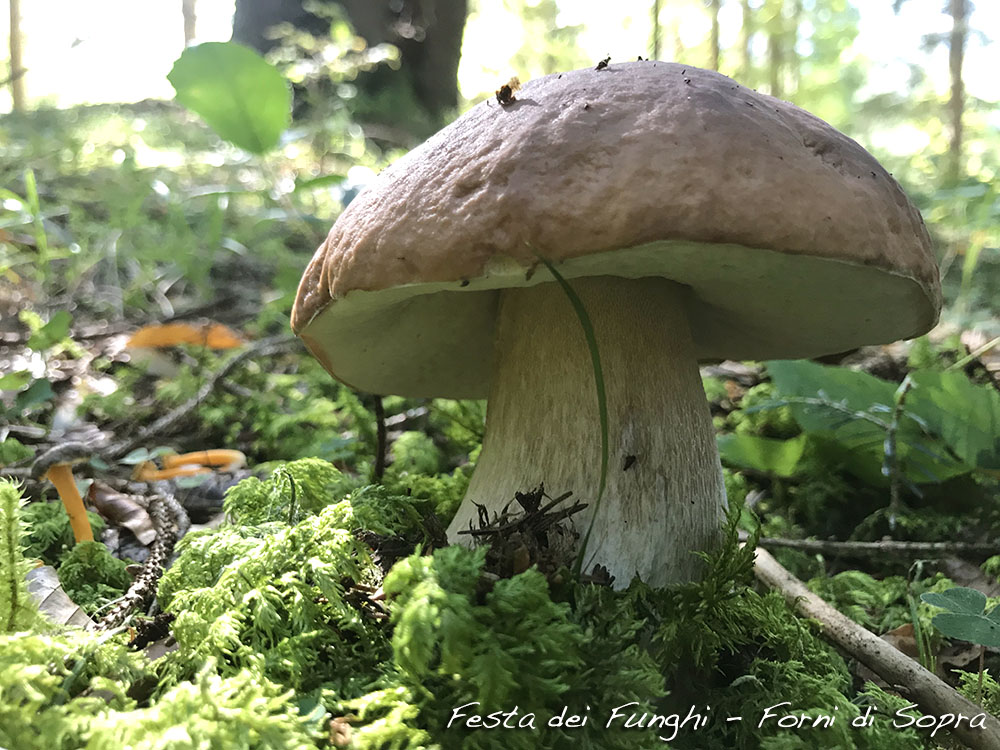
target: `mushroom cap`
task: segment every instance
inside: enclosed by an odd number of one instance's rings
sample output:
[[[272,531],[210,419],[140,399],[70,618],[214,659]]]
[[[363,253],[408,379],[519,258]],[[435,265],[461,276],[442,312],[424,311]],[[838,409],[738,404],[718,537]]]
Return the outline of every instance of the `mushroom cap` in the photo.
[[[936,323],[941,301],[939,278],[923,219],[894,179],[859,144],[793,104],[751,91],[718,73],[670,63],[644,61],[550,75],[525,84],[512,104],[484,101],[392,165],[345,209],[303,274],[291,326],[334,377],[365,391],[413,396],[485,398],[489,387],[498,290],[553,280],[538,256],[553,261],[565,276],[666,277],[689,287],[688,312],[699,359],[760,359],[816,356],[922,334]]]

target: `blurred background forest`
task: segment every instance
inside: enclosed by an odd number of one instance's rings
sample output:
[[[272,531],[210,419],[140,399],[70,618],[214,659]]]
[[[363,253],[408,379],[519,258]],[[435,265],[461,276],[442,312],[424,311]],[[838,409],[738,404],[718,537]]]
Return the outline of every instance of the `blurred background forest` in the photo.
[[[22,266],[57,263],[58,287],[91,288],[97,309],[110,302],[119,316],[131,305],[157,304],[151,289],[202,297],[212,267],[242,258],[278,268],[276,295],[286,303],[303,259],[290,260],[284,252],[311,249],[344,204],[380,168],[516,74],[522,79],[589,65],[606,56],[625,61],[641,55],[716,69],[751,87],[797,103],[852,136],[882,159],[920,206],[936,240],[950,302],[948,321],[997,334],[991,301],[1000,300],[1000,199],[996,179],[1000,161],[1000,47],[1000,8],[967,0],[631,0],[611,3],[582,0],[280,0],[152,0],[142,3],[102,0],[84,6],[63,0],[10,0],[7,69],[0,68],[0,108],[25,115],[0,122],[0,184],[7,189],[0,229],[22,231],[40,220],[52,235],[40,249],[0,240],[0,272],[31,277]],[[245,156],[218,148],[210,133],[180,127],[185,115],[162,101],[173,96],[165,75],[184,45],[231,37],[266,54],[296,85],[295,126],[286,133],[280,149],[238,171],[208,177],[212,168],[237,163]],[[48,178],[82,169],[97,180],[86,199]],[[26,199],[26,169],[42,184],[37,212]],[[93,201],[102,203],[100,227],[86,221]],[[150,247],[148,231],[161,221],[159,247]],[[98,167],[107,167],[110,184],[102,185]],[[166,216],[149,218],[152,203]]]

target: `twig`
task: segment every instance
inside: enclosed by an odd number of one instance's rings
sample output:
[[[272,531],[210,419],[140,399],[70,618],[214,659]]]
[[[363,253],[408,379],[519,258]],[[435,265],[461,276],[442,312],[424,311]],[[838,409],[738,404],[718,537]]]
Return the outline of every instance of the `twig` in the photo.
[[[913,542],[889,540],[873,542],[820,540],[804,540],[781,538],[760,538],[759,546],[770,549],[796,549],[804,552],[825,554],[833,556],[852,556],[863,557],[893,555],[915,557],[929,557],[947,555],[992,555],[1000,552],[1000,541],[977,543],[953,542]]]
[[[110,460],[121,458],[153,437],[170,429],[187,416],[205,400],[234,369],[249,358],[268,355],[291,350],[300,346],[300,340],[294,337],[284,336],[277,336],[256,342],[228,360],[211,376],[194,397],[154,422],[134,436],[110,446],[107,450],[102,452],[102,456]]]
[[[506,507],[502,517],[495,520],[494,525],[485,525],[478,528],[471,528],[459,531],[456,533],[477,536],[498,534],[518,529],[527,525],[536,519],[542,518],[547,521],[542,528],[546,528],[552,524],[586,509],[587,505],[580,500],[568,507],[554,513],[550,512],[554,507],[571,496],[573,492],[567,492],[533,512],[527,512],[512,520],[507,520]]]
[[[974,728],[960,724],[950,730],[972,750],[1000,750],[1000,720],[965,698],[935,675],[885,641],[851,620],[813,593],[774,559],[766,550],[757,547],[755,573],[759,581],[781,593],[802,615],[819,623],[822,635],[840,649],[873,671],[889,684],[902,691],[926,714],[940,717],[947,714],[970,717],[983,714],[983,728]]]
[[[147,509],[157,534],[149,555],[141,571],[128,590],[96,624],[98,630],[107,630],[121,626],[134,609],[145,606],[155,593],[156,586],[176,541],[191,526],[186,514],[170,493],[150,497]]]

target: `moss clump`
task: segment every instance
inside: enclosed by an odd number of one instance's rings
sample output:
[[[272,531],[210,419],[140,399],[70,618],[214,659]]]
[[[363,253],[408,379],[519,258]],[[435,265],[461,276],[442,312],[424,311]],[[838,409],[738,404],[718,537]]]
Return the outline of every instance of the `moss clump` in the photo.
[[[24,553],[29,559],[37,558],[49,565],[58,566],[76,543],[68,515],[62,505],[58,502],[33,502],[23,508],[21,514],[27,528]],[[95,536],[98,537],[106,524],[98,514],[88,511],[87,517]]]
[[[188,535],[179,546],[179,558],[160,583],[159,600],[171,615],[178,648],[145,668],[116,641],[31,635],[0,638],[0,744],[22,748],[135,748],[269,747],[285,750],[337,746],[366,750],[516,750],[520,749],[761,747],[770,750],[838,748],[881,750],[929,747],[921,737],[890,726],[892,699],[874,689],[856,694],[843,660],[792,613],[778,594],[761,594],[752,589],[752,540],[740,548],[737,528],[748,521],[737,503],[728,515],[723,546],[705,558],[707,573],[700,582],[655,591],[636,580],[624,591],[573,582],[564,571],[548,579],[534,568],[505,579],[488,571],[485,550],[448,547],[404,557],[383,581],[368,544],[420,545],[433,501],[394,494],[390,487],[362,487],[336,499],[343,478],[329,464],[295,462],[265,481],[247,481],[227,498],[233,516],[257,521]],[[826,728],[789,731],[761,718],[788,700],[788,712],[834,721]],[[499,712],[523,729],[478,730],[466,726],[465,718]],[[881,706],[872,725],[858,731],[849,723],[870,704]],[[386,606],[369,598],[380,581],[389,599]],[[696,728],[682,721],[692,713],[703,717]],[[39,738],[31,734],[40,717],[45,727]],[[642,728],[625,724],[646,713]]]
[[[227,491],[223,507],[234,525],[256,525],[272,521],[281,521],[292,524],[340,499],[358,483],[344,475],[330,463],[317,458],[307,458],[287,463],[274,471],[268,479],[262,481],[254,477],[241,481]]]
[[[112,556],[106,546],[99,542],[92,541],[77,543],[64,559],[58,570],[59,580],[67,595],[88,614],[94,614],[100,607],[121,596],[131,586],[132,578],[127,572],[125,562]]]
[[[434,475],[439,472],[442,461],[441,451],[437,447],[431,437],[421,431],[405,431],[392,443],[392,450],[393,458],[392,465],[395,470],[401,473]]]
[[[253,526],[231,527],[188,535],[179,546],[179,559],[160,581],[159,598],[165,609],[177,616],[172,629],[180,648],[164,660],[165,685],[190,678],[206,660],[217,659],[222,676],[229,676],[242,669],[258,669],[263,676],[303,693],[322,688],[353,697],[361,693],[359,686],[374,681],[390,653],[386,621],[358,585],[377,584],[380,576],[371,560],[370,551],[354,532],[363,530],[386,536],[417,534],[422,517],[408,498],[392,496],[381,488],[362,488],[291,525],[274,521]],[[274,500],[266,483],[245,480],[238,492],[231,493],[227,502],[238,496],[244,508],[260,508],[262,499]],[[290,503],[290,484],[272,478],[279,498],[270,508]],[[303,481],[297,493],[304,498],[320,490]],[[333,477],[324,470],[312,477]]]
[[[140,655],[128,651],[120,642],[81,632],[70,635],[43,635],[25,632],[10,636],[0,636],[0,747],[22,750],[58,750],[84,747],[104,748],[109,746],[97,743],[86,745],[91,723],[100,713],[110,710],[127,710],[134,704],[127,696],[128,688],[144,674]]]
[[[790,438],[798,434],[801,430],[793,415],[790,406],[780,403],[776,387],[771,382],[756,385],[747,390],[740,401],[739,408],[728,416],[733,431],[739,434],[750,434],[773,438]]]

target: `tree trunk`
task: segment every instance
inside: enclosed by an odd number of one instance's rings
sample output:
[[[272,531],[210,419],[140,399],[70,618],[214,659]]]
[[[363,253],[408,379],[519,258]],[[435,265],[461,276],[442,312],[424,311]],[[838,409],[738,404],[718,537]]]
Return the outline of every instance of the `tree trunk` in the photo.
[[[651,44],[650,55],[651,59],[655,60],[659,59],[661,48],[661,30],[660,17],[661,4],[660,0],[653,0],[651,19],[652,23]]]
[[[749,0],[741,0],[742,18],[742,22],[740,36],[740,76],[743,83],[748,85],[752,70],[751,41],[753,33],[753,12]]]
[[[800,59],[796,49],[799,31],[804,12],[803,0],[793,0],[791,16],[787,29],[786,64],[792,92],[797,92],[801,81]]]
[[[965,46],[968,34],[968,25],[969,5],[967,0],[949,0],[949,11],[953,23],[949,43],[949,64],[951,84],[949,106],[950,131],[949,156],[947,167],[947,175],[949,182],[956,183],[962,175],[963,129],[963,115],[965,104],[965,93],[962,72]]]
[[[711,27],[709,45],[709,56],[708,67],[712,70],[718,71],[720,68],[720,38],[719,17],[721,9],[721,0],[709,0],[709,9],[711,17]]]
[[[196,0],[182,0],[182,8],[184,31],[184,46],[187,47],[192,43],[196,35]]]
[[[772,96],[781,98],[783,92],[784,50],[785,34],[783,12],[783,0],[776,0],[772,4],[771,12],[767,20],[767,47],[769,94]]]
[[[383,66],[359,77],[357,84],[362,91],[371,95],[384,94],[388,88],[403,85],[437,125],[458,105],[458,86],[457,75],[468,0],[339,0],[338,5],[342,8],[355,31],[371,45],[390,43],[400,49],[401,65],[398,71]],[[302,0],[237,0],[232,38],[265,53],[276,43],[266,35],[268,29],[283,21],[317,36],[328,34],[330,22],[304,11]]]
[[[13,109],[16,113],[26,111],[25,71],[23,64],[22,35],[20,25],[21,18],[20,7],[20,0],[10,0],[9,7],[10,32],[9,37],[10,69],[10,81]]]

